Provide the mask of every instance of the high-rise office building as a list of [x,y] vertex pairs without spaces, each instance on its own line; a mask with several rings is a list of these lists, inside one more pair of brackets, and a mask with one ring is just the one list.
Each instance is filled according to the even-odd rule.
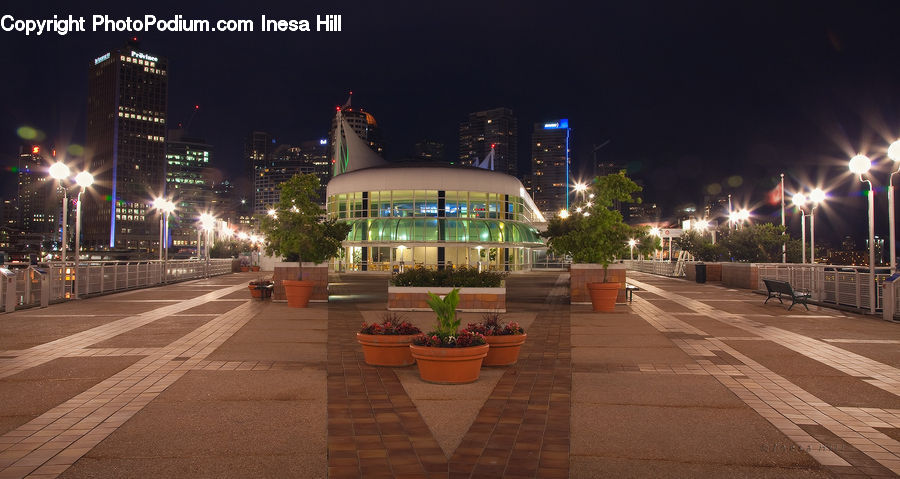
[[213,193],[208,173],[212,156],[212,147],[204,139],[185,137],[182,130],[170,130],[167,145],[166,196],[177,205],[174,212],[170,217],[170,237],[171,245],[178,247],[196,244],[197,223],[199,215],[210,210],[213,198]]
[[442,163],[445,162],[444,148],[444,144],[439,142],[425,139],[418,142],[415,145],[414,157],[418,160],[428,162]]
[[477,161],[484,160],[494,148],[494,170],[520,178],[517,163],[518,159],[517,142],[517,121],[511,109],[505,108],[496,108],[490,110],[475,112],[469,114],[467,121],[461,123],[459,129],[459,160],[461,165],[475,165]]
[[45,239],[60,239],[56,234],[59,227],[59,217],[62,207],[55,194],[56,181],[49,177],[48,170],[49,162],[45,160],[43,151],[39,145],[27,147],[20,147],[17,173],[18,185],[17,194],[19,219],[17,223],[24,232],[43,235]]
[[83,214],[83,245],[90,248],[122,248],[150,250],[158,247],[159,222],[154,220],[151,200],[165,192],[167,97],[167,60],[140,49],[136,38],[94,59],[89,69],[89,93],[87,105],[87,128],[85,156],[88,168],[95,178],[94,186],[87,191]]
[[256,179],[259,175],[257,169],[266,166],[272,158],[272,155],[276,147],[274,138],[269,133],[262,131],[252,131],[246,138],[244,148],[244,154],[247,178],[249,182],[246,191],[241,191],[247,194],[246,198],[254,208],[257,203],[255,195],[256,187]]
[[6,228],[19,229],[19,211],[16,199],[4,199],[0,208],[0,228]]
[[327,183],[330,173],[322,170],[330,167],[325,151],[327,140],[304,141],[300,146],[281,145],[277,147],[266,164],[257,166],[257,174],[255,182],[255,190],[256,202],[254,210],[254,214],[264,214],[280,201],[280,186],[296,174],[316,174],[320,180],[320,195],[324,205],[324,188]]
[[531,193],[534,201],[545,217],[552,217],[558,215],[559,211],[569,207],[569,192],[571,159],[570,152],[571,131],[567,118],[534,124],[531,146],[532,156]]

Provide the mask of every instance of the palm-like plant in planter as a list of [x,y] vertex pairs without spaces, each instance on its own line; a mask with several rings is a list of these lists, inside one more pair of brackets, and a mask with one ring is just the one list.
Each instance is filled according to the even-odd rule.
[[436,330],[416,337],[410,347],[412,354],[418,365],[420,376],[424,381],[446,384],[456,384],[473,382],[478,379],[483,358],[487,355],[489,347],[481,334],[466,330],[458,331],[460,321],[456,315],[456,309],[460,301],[458,288],[455,288],[443,298],[429,292],[428,303],[437,316]]
[[548,246],[556,255],[569,255],[574,263],[596,263],[603,266],[603,281],[598,283],[588,283],[595,311],[611,311],[614,306],[619,283],[608,283],[608,266],[627,251],[627,243],[634,233],[631,227],[624,223],[621,213],[614,208],[615,202],[628,203],[642,201],[635,195],[641,191],[641,187],[636,184],[622,172],[595,178],[591,190],[594,195],[592,202],[583,206],[581,215],[577,213],[564,218],[558,217],[550,220],[547,231],[541,234],[548,239]]
[[[280,186],[280,201],[270,213],[259,217],[261,229],[266,238],[266,253],[285,257],[287,261],[303,261],[320,263],[338,255],[341,249],[341,242],[345,239],[351,228],[349,224],[325,219],[325,211],[318,203],[317,189],[319,188],[319,178],[313,174],[294,175]],[[295,280],[283,280],[289,306],[304,307],[311,294],[313,283],[309,281],[301,281],[299,277]]]

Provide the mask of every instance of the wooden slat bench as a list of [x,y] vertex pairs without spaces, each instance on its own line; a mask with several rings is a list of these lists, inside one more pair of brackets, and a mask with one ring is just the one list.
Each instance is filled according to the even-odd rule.
[[811,292],[795,290],[788,281],[764,279],[767,291],[767,297],[764,303],[765,305],[769,299],[777,298],[782,305],[783,303],[782,298],[786,297],[791,299],[791,303],[788,308],[789,312],[795,303],[803,304],[808,311],[807,301],[811,296]]

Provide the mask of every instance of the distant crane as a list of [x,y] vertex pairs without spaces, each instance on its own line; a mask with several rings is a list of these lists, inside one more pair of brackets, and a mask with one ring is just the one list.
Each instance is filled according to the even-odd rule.
[[177,125],[186,132],[188,130],[196,114],[199,110],[199,104],[195,104],[193,108],[186,119],[181,122]]

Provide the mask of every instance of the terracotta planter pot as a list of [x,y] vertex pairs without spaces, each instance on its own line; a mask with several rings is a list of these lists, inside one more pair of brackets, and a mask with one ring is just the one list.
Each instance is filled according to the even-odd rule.
[[619,287],[619,283],[587,283],[594,311],[601,312],[610,312],[614,311],[615,303]]
[[240,272],[247,272],[249,271],[249,267],[241,266],[240,268]]
[[521,334],[518,335],[485,336],[486,341],[490,347],[487,355],[482,362],[482,366],[501,366],[510,365],[516,363],[522,346],[526,340],[527,334]]
[[248,289],[250,290],[252,298],[262,298],[263,290],[259,289],[252,285],[248,285]]
[[377,366],[407,366],[413,364],[415,361],[412,356],[410,345],[412,341],[417,335],[374,335],[357,333],[357,340],[362,346],[366,364]]
[[420,377],[424,381],[441,384],[460,384],[473,382],[477,380],[480,374],[480,370],[483,359],[488,354],[489,344],[479,346],[460,348],[447,348],[410,345],[411,352],[418,365]]
[[314,283],[310,281],[286,280],[282,281],[284,287],[288,306],[296,308],[306,308],[312,293]]
[[254,272],[258,272],[260,270],[260,266],[251,266],[250,269]]

